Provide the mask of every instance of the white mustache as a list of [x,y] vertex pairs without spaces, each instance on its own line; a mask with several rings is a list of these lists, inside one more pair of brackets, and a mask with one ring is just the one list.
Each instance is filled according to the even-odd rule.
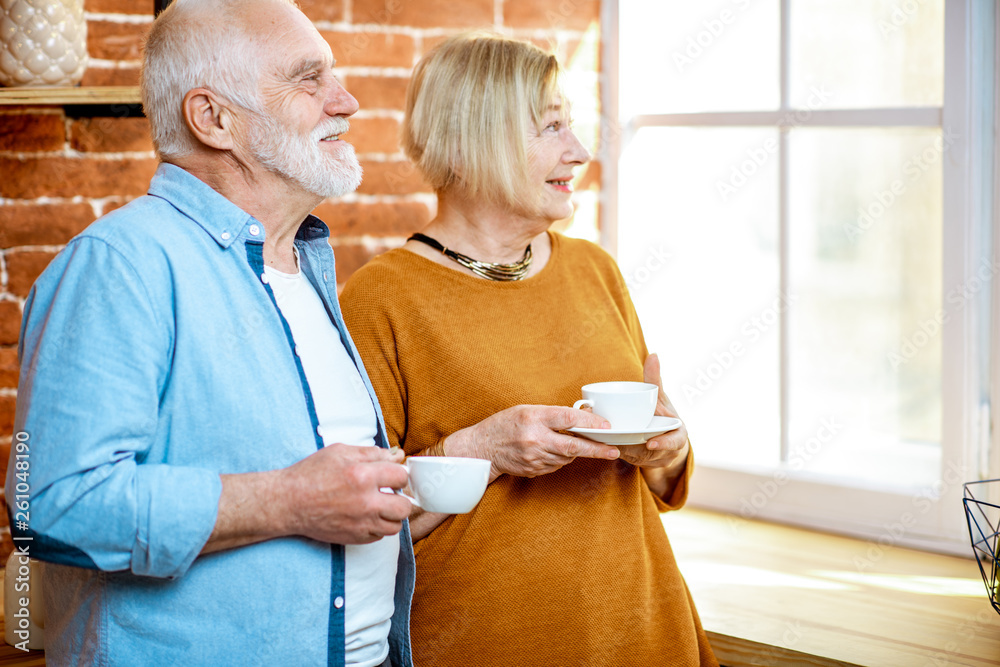
[[349,131],[349,123],[346,119],[338,117],[334,117],[314,130],[311,137],[313,141],[319,141],[327,137],[334,135],[342,135]]

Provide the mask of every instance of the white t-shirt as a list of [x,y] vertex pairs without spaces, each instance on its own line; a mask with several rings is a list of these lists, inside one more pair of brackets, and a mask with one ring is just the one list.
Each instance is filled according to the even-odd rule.
[[[265,266],[265,271],[277,303],[292,332],[296,353],[300,357],[313,398],[324,445],[339,443],[358,446],[374,446],[377,433],[377,418],[371,398],[360,375],[314,287],[301,273],[287,274]],[[389,654],[388,637],[392,616],[399,543],[398,533],[366,545],[345,545],[345,608],[346,664],[371,667],[381,664]]]

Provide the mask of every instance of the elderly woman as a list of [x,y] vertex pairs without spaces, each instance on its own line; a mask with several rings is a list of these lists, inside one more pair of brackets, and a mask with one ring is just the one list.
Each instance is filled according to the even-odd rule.
[[[553,222],[570,217],[572,172],[590,158],[570,128],[569,109],[559,89],[560,69],[555,57],[528,43],[478,33],[450,38],[418,63],[408,93],[402,147],[438,193],[437,216],[407,243],[372,260],[352,277],[341,296],[344,313],[380,399],[390,440],[411,455],[475,456],[492,461],[491,481],[480,504],[468,515],[414,514],[411,519],[418,573],[412,608],[412,640],[415,665],[716,665],[658,514],[683,504],[693,463],[684,427],[639,445],[618,448],[574,436],[567,428],[608,428],[602,417],[570,407],[586,383],[616,380],[659,382],[658,360],[647,352],[637,316],[615,261],[596,245],[548,231]],[[657,414],[677,416],[661,389]]]

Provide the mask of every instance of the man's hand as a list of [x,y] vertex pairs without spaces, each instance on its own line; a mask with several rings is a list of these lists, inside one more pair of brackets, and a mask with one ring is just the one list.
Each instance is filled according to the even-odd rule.
[[408,475],[402,464],[404,457],[402,450],[389,451],[376,447],[358,447],[334,443],[281,471],[283,500],[278,503],[287,506],[291,534],[302,535],[324,542],[340,544],[363,544],[376,541],[382,537],[400,532],[403,520],[409,516],[412,504],[401,496],[381,492],[380,488],[400,489],[407,485]]
[[329,543],[344,544],[361,544],[374,542],[384,536],[398,533],[413,506],[403,497],[379,491],[383,486],[399,490],[407,484],[402,451],[333,444],[284,469],[259,473],[222,475],[222,489],[216,526],[202,553],[208,553],[279,537],[298,535]]

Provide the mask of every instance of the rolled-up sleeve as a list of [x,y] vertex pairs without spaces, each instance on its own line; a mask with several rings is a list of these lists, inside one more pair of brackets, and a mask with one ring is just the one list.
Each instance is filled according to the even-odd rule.
[[[170,464],[160,453],[154,461],[150,455],[154,443],[169,438],[169,420],[160,419],[159,408],[163,387],[169,383],[174,324],[169,304],[157,311],[143,281],[143,267],[133,266],[121,252],[103,240],[82,236],[74,240],[53,261],[34,286],[25,305],[19,349],[21,369],[15,426],[15,443],[5,484],[13,536],[33,539],[32,556],[63,564],[156,577],[178,577],[188,569],[209,537],[216,521],[221,482],[217,471]],[[16,513],[24,505],[29,508],[26,517]]]

